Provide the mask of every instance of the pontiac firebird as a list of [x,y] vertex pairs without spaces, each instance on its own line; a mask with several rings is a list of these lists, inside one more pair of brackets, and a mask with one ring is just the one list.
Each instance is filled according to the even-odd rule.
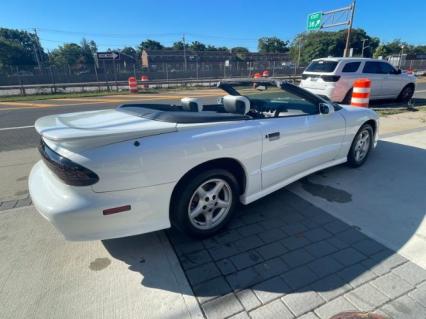
[[43,117],[36,121],[35,127],[41,138],[39,149],[42,158],[32,169],[29,180],[30,193],[36,209],[69,240],[95,240],[122,237],[164,229],[173,226],[193,236],[206,237],[218,232],[230,221],[240,203],[246,205],[299,179],[316,171],[346,162],[353,167],[362,165],[378,141],[378,115],[371,109],[336,104],[287,82],[259,79],[254,81],[224,81],[217,85],[225,94],[214,104],[204,104],[197,98],[183,98],[180,104],[125,104],[111,110],[100,110]]

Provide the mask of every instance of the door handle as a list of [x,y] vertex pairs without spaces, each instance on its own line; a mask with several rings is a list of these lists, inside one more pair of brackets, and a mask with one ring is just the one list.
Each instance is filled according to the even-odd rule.
[[270,133],[265,136],[265,138],[269,139],[271,141],[276,140],[280,138],[280,132],[272,132],[274,133]]

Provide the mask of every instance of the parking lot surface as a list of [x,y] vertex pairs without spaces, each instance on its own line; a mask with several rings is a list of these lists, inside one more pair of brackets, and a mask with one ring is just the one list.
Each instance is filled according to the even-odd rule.
[[313,175],[291,185],[289,189],[335,216],[350,224],[355,225],[368,235],[378,240],[426,269],[426,222],[424,218],[426,211],[426,199],[425,195],[426,185],[426,126],[415,132],[395,136],[391,133],[381,139],[377,147],[363,167],[353,170],[349,170],[344,166],[329,169]]
[[424,293],[426,288],[426,271],[397,253],[365,235],[356,228],[339,220],[287,190],[282,190],[242,209],[239,217],[234,220],[228,231],[202,242],[185,237],[179,233],[170,231],[169,235],[190,284],[207,318],[315,318],[328,319],[341,312],[350,310],[373,311],[396,318],[426,318],[426,302]]
[[[357,169],[350,169],[344,165],[319,172],[238,210],[238,214],[226,231],[210,239],[193,240],[171,230],[114,240],[87,242],[67,242],[35,210],[28,195],[27,180],[30,168],[40,158],[35,147],[38,139],[33,128],[0,131],[0,192],[0,318],[277,318],[327,319],[341,311],[349,310],[372,311],[394,318],[426,318],[426,227],[424,219],[426,211],[426,164],[426,112],[420,111],[381,117],[381,141],[364,166]],[[5,126],[8,119],[24,124],[43,113],[58,112],[59,106],[51,109],[0,110]],[[99,109],[112,105],[98,104]]]
[[203,318],[202,314],[167,239],[162,232],[114,240],[83,242],[66,242],[56,231],[51,224],[42,218],[32,207],[8,210],[0,212],[0,318],[5,319],[28,318],[71,318],[196,318]]

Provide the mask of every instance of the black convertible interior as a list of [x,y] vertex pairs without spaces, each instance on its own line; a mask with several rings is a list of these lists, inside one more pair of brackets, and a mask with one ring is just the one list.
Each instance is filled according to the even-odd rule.
[[289,83],[270,80],[250,80],[248,81],[237,81],[219,82],[218,87],[225,91],[228,95],[218,99],[218,104],[203,104],[200,99],[187,97],[182,99],[180,105],[166,104],[127,104],[119,106],[117,110],[148,119],[160,121],[180,123],[197,123],[231,121],[236,121],[267,118],[319,114],[319,104],[324,101],[319,97]]

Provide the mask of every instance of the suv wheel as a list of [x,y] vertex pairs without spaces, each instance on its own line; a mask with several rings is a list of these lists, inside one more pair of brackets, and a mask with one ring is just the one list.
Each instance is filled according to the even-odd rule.
[[412,85],[409,85],[405,86],[399,95],[397,99],[398,102],[407,102],[411,99],[414,94],[414,88]]
[[352,90],[353,92],[352,87],[347,93],[341,103],[343,104],[347,104],[347,105],[351,104],[352,92]]

